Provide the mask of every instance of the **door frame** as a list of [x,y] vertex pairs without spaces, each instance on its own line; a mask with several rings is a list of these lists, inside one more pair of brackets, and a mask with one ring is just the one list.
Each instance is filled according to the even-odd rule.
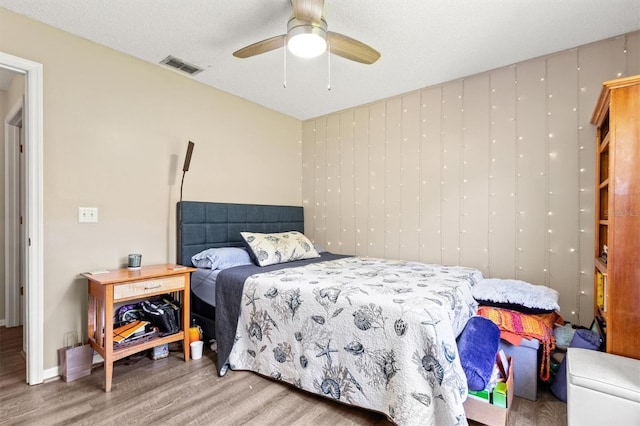
[[25,229],[27,238],[25,263],[26,267],[25,296],[25,334],[27,351],[26,360],[26,381],[31,385],[42,383],[44,370],[43,362],[44,318],[43,306],[44,294],[44,237],[43,214],[43,65],[39,63],[5,53],[0,52],[0,67],[8,69],[25,75],[25,89],[23,110],[24,114],[23,126],[25,145],[24,149],[25,161],[25,206]]

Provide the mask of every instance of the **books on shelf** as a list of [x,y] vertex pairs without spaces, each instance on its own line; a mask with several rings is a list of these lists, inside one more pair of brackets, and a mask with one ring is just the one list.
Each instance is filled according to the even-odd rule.
[[596,291],[596,301],[597,305],[601,310],[602,312],[606,312],[607,302],[606,304],[607,294],[607,274],[597,271]]
[[605,273],[601,275],[603,275],[603,297],[602,312],[607,312],[607,296],[608,292],[607,283],[607,274]]
[[596,285],[596,300],[597,306],[601,308],[602,309],[604,302],[604,277],[602,273],[598,271],[596,273],[597,275],[596,280],[597,278]]
[[114,343],[123,343],[126,339],[130,339],[141,334],[145,334],[146,326],[150,324],[148,321],[138,320],[119,326],[113,330],[113,339]]

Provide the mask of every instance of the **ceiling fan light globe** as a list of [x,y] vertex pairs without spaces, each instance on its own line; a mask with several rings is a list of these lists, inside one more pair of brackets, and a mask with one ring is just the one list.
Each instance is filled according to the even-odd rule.
[[290,52],[294,55],[303,58],[313,58],[319,56],[325,52],[327,47],[326,40],[317,34],[309,33],[302,33],[293,36],[293,37],[290,36],[288,40],[287,46]]
[[311,58],[319,56],[327,50],[327,23],[322,19],[316,22],[303,21],[293,17],[288,21],[287,28],[287,49],[294,55],[303,58]]

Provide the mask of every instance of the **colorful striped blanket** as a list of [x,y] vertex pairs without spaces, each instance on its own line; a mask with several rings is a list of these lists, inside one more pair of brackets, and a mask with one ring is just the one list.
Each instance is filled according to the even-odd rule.
[[562,324],[564,322],[557,313],[534,315],[526,314],[519,312],[505,309],[486,306],[480,306],[478,309],[478,314],[493,321],[501,330],[519,335],[528,338],[537,338],[543,345],[543,355],[540,368],[540,377],[543,381],[547,381],[550,376],[550,353],[555,347],[555,340],[553,332],[553,325],[557,322]]

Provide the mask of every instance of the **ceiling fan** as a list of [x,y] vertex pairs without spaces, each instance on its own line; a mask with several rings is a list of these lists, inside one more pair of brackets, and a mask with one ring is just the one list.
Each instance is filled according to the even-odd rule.
[[297,56],[308,58],[318,56],[326,50],[328,44],[330,52],[346,59],[365,64],[372,64],[379,59],[380,53],[364,43],[339,33],[327,31],[327,23],[323,16],[324,0],[291,0],[293,8],[293,15],[287,23],[287,33],[266,39],[252,44],[240,49],[232,54],[237,58],[247,58],[268,52],[286,45],[290,52]]

